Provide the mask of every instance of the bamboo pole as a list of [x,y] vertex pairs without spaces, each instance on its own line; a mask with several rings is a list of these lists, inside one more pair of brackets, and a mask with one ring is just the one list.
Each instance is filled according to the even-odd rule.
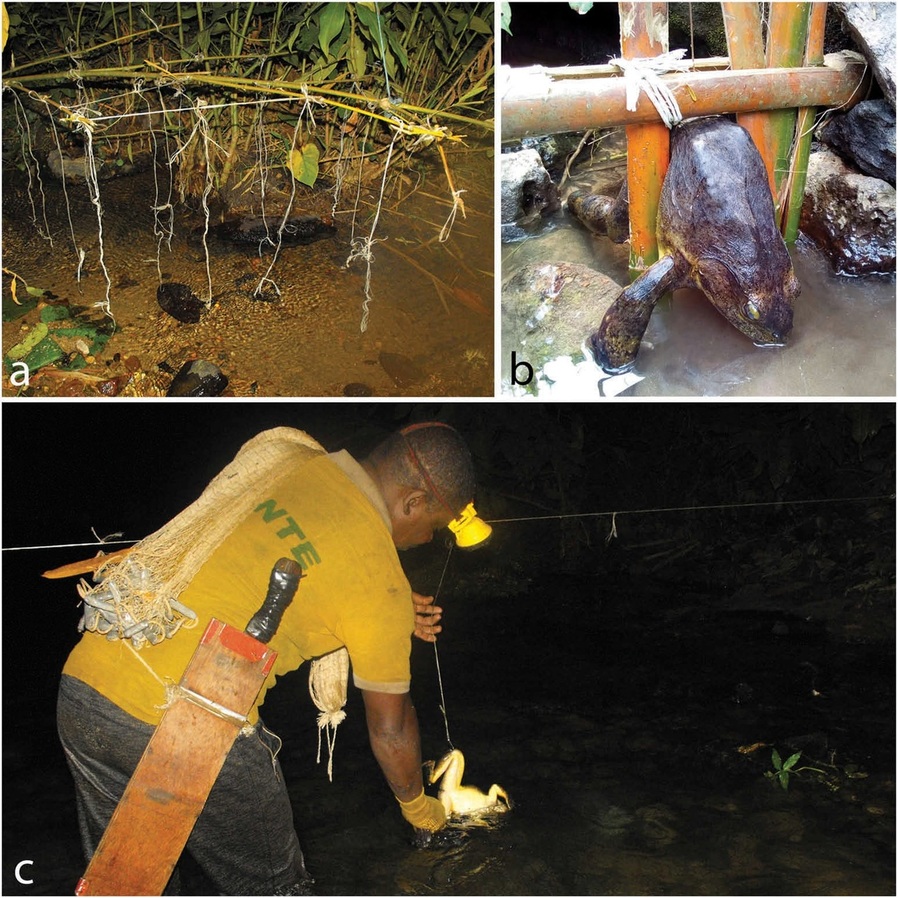
[[[635,112],[626,111],[624,80],[614,67],[605,66],[571,70],[564,69],[504,70],[505,82],[502,88],[502,140],[515,140],[523,137],[661,121],[653,105],[642,97]],[[760,69],[729,71],[703,68],[699,71],[660,76],[676,97],[684,118],[801,106],[836,106],[847,109],[863,98],[863,86],[867,69],[864,62],[839,53],[826,55],[823,66],[790,69]],[[719,61],[725,68],[726,58]]]
[[[807,44],[808,26],[811,3],[771,3],[768,30],[766,61],[768,68],[784,68],[791,69],[802,65]],[[792,150],[798,106],[803,104],[796,103],[793,107],[785,108],[768,113],[769,129],[774,166],[774,187],[773,196],[777,220],[779,223],[784,203],[784,185],[791,167]]]
[[[734,70],[764,68],[765,56],[761,9],[759,3],[725,2],[721,4],[730,61]],[[769,128],[768,113],[764,110],[738,113],[737,122],[748,131],[761,156],[767,171],[771,195],[775,192],[774,163]]]
[[[627,175],[629,198],[630,244],[629,267],[631,280],[634,280],[658,259],[659,252],[656,229],[661,189],[669,163],[669,130],[663,123],[648,123],[627,126]],[[656,56],[668,51],[667,3],[647,3],[621,2],[619,6],[622,56],[626,59]],[[645,98],[640,98],[640,103],[649,103]]]
[[[796,127],[796,146],[789,175],[784,206],[784,225],[782,229],[786,243],[792,243],[797,239],[799,222],[803,203],[808,163],[813,135],[815,112],[814,107],[801,107],[798,112]],[[824,38],[827,3],[821,2],[812,4],[809,23],[807,44],[804,62],[806,66],[819,64],[823,58]]]

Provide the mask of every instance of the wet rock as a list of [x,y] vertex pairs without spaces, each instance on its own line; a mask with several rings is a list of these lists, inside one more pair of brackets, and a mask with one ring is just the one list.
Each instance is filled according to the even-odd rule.
[[896,163],[896,112],[885,99],[862,101],[847,113],[833,117],[823,125],[818,134],[819,139],[866,174],[886,181],[895,187]]
[[584,337],[599,323],[607,310],[623,289],[610,278],[584,265],[564,262],[525,265],[502,285],[502,326],[508,345],[514,347],[534,366],[540,368],[550,359],[559,356],[579,354]]
[[426,376],[425,372],[409,357],[400,353],[380,352],[379,359],[381,366],[399,387],[415,384],[423,380]]
[[568,158],[572,155],[579,145],[583,135],[575,132],[566,132],[564,133],[534,137],[526,137],[521,140],[522,146],[526,149],[532,149],[537,151],[546,170],[554,176],[558,176],[562,174]]
[[[58,149],[52,149],[47,155],[47,166],[53,175],[60,180],[64,180],[70,183],[82,183],[88,178],[89,168],[87,156],[73,156]],[[94,160],[95,169],[98,180],[103,181],[134,174],[146,168],[148,162],[144,159],[138,159],[133,162],[121,158],[115,159],[105,159],[98,155]]]
[[538,153],[531,148],[517,152],[505,153],[501,155],[501,195],[500,199],[501,221],[503,225],[532,221],[542,216],[557,211],[560,207],[557,190]]
[[373,389],[367,384],[359,382],[351,382],[353,383],[346,384],[343,389],[343,395],[349,397],[369,397],[374,395]]
[[166,313],[182,323],[199,323],[202,314],[206,311],[206,304],[196,297],[191,288],[184,284],[171,282],[161,284],[157,290],[157,302]]
[[823,250],[837,274],[862,275],[895,271],[896,192],[894,187],[882,180],[851,171],[834,153],[824,151],[811,154],[800,228]]
[[192,397],[219,396],[228,386],[228,379],[217,366],[210,362],[202,360],[196,360],[185,363],[175,377],[166,394],[169,397]]
[[262,244],[277,245],[280,231],[280,240],[283,245],[305,245],[334,235],[337,231],[330,216],[301,215],[289,218],[284,224],[281,230],[281,219],[248,216],[226,221],[213,226],[209,230],[209,235],[215,239],[239,245],[258,246]]
[[830,5],[841,14],[845,25],[856,41],[873,69],[874,75],[894,110],[896,102],[895,73],[895,46],[896,16],[894,3],[846,2],[835,2]]

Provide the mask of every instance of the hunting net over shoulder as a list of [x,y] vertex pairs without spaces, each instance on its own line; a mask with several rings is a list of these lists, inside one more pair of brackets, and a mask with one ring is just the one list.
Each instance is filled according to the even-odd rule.
[[197,500],[157,531],[136,544],[124,560],[116,559],[99,568],[95,576],[99,583],[93,587],[83,579],[77,588],[86,608],[79,629],[99,632],[111,639],[128,639],[138,650],[148,641],[155,644],[174,635],[179,628],[196,625],[196,614],[177,601],[180,595],[215,549],[254,508],[262,488],[269,488],[307,459],[326,450],[306,434],[293,428],[281,427],[262,432],[243,445],[232,462],[212,480]]

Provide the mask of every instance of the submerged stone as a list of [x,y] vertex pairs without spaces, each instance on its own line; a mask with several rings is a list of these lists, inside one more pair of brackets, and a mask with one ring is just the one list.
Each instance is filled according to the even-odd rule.
[[157,302],[166,313],[182,323],[198,323],[206,309],[205,303],[198,299],[189,286],[179,283],[162,283],[157,290]]
[[218,396],[227,388],[229,380],[215,364],[204,360],[196,360],[185,363],[175,377],[166,394],[169,397],[191,397]]
[[213,226],[209,230],[209,235],[216,239],[234,244],[258,246],[262,244],[277,245],[279,238],[282,245],[300,245],[309,244],[318,240],[331,237],[336,233],[336,228],[330,216],[301,215],[288,218],[281,229],[281,218],[266,218],[259,216],[248,216],[226,221]]

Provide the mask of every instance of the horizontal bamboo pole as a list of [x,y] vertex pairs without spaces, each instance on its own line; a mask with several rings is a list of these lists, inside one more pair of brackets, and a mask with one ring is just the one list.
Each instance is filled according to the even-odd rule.
[[[503,66],[500,78],[502,140],[538,135],[661,121],[654,107],[642,93],[635,112],[626,111],[624,79],[611,66],[591,67],[587,75],[581,70],[537,68],[516,70]],[[801,106],[849,107],[863,98],[862,84],[867,66],[862,60],[837,53],[826,55],[823,66],[787,69],[705,70],[661,76],[675,94],[684,118]]]

